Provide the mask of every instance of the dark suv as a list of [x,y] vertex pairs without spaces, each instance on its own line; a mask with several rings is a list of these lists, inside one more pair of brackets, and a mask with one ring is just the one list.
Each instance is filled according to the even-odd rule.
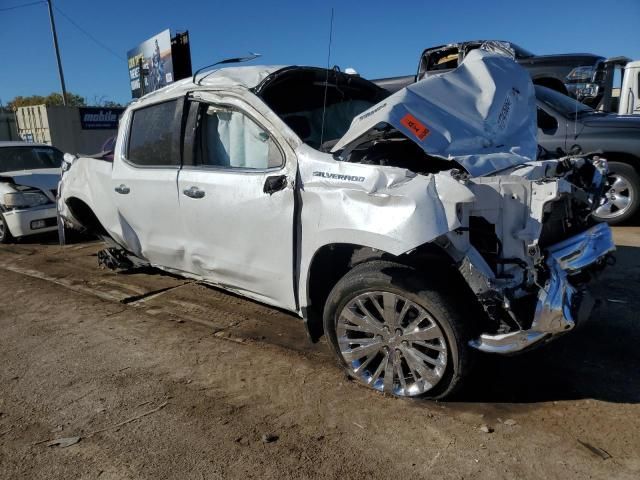
[[633,218],[640,208],[640,115],[619,115],[597,111],[566,96],[542,86],[536,86],[538,133],[538,142],[548,153],[549,157],[560,157],[567,154],[578,155],[599,151],[609,161],[609,185],[606,192],[606,202],[594,212],[595,216],[612,224],[618,224]]
[[[541,85],[571,96],[595,108],[602,98],[604,89],[604,76],[603,63],[605,58],[597,55],[586,53],[568,54],[536,55],[511,42],[486,40],[477,40],[432,47],[424,50],[420,58],[417,75],[413,80],[421,80],[429,75],[442,73],[456,68],[469,51],[482,47],[486,49],[494,49],[509,53],[512,57],[530,73],[534,84]],[[393,91],[393,84],[398,78],[375,81],[380,85],[389,90]],[[389,85],[384,85],[387,80]]]

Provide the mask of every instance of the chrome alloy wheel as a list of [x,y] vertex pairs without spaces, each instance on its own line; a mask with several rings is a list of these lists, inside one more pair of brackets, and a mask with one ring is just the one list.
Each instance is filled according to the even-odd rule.
[[401,396],[413,396],[422,394],[432,389],[442,378],[445,372],[448,358],[447,344],[443,332],[432,316],[421,306],[398,294],[381,291],[374,291],[361,294],[350,300],[340,313],[337,321],[336,332],[341,355],[352,375],[363,383],[377,390]]
[[595,210],[595,215],[600,218],[605,219],[612,219],[624,215],[633,203],[636,193],[634,188],[626,178],[616,173],[608,175],[608,189],[605,193],[605,202]]

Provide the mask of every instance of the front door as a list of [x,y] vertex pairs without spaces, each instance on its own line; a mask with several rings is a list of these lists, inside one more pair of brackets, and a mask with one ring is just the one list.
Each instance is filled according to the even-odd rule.
[[294,153],[274,131],[270,132],[264,120],[259,122],[257,113],[248,114],[246,109],[194,101],[190,105],[185,134],[185,163],[178,176],[179,201],[182,216],[189,234],[189,241],[185,245],[190,270],[211,282],[272,305],[294,310],[296,306],[294,290],[294,188],[296,165]]

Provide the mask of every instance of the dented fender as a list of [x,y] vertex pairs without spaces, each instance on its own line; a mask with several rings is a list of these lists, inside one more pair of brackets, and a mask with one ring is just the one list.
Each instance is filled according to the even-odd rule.
[[57,208],[60,215],[64,221],[76,227],[85,227],[80,220],[74,217],[68,204],[68,200],[75,198],[85,203],[93,212],[101,224],[118,244],[124,244],[117,212],[109,201],[112,197],[111,191],[112,163],[107,161],[84,157],[76,157],[70,158],[66,156],[65,161],[67,166],[63,168],[63,173],[58,188]]
[[471,190],[457,180],[448,172],[429,175],[418,175],[406,169],[358,164],[337,161],[329,154],[320,155],[303,145],[296,152],[299,159],[301,212],[300,293],[301,307],[306,306],[309,269],[315,253],[323,247],[333,244],[352,244],[382,251],[397,256],[412,250],[460,227],[461,204],[474,202],[475,197]]

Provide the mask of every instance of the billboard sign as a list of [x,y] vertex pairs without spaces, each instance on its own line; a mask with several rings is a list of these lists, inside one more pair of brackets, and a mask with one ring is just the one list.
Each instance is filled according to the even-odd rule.
[[167,29],[142,43],[135,48],[127,52],[130,85],[133,98],[138,98],[145,94],[166,86],[174,81],[171,41],[170,29]]
[[79,107],[81,128],[84,130],[111,129],[117,129],[120,117],[125,109],[123,108],[111,108],[89,107]]

